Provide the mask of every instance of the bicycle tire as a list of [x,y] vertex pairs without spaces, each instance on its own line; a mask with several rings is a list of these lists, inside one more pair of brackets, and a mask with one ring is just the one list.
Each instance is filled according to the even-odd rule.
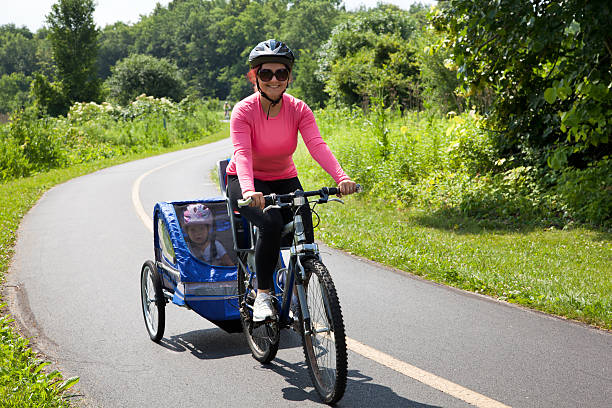
[[152,261],[146,261],[141,270],[141,302],[145,324],[151,340],[157,343],[163,338],[165,327],[165,299],[163,294],[160,274],[155,265]]
[[348,362],[344,324],[338,297],[335,287],[328,270],[319,259],[312,258],[301,261],[307,275],[307,280],[304,285],[307,296],[308,309],[311,319],[311,328],[306,328],[300,308],[298,306],[298,315],[303,343],[304,355],[307,363],[309,374],[317,392],[325,404],[334,404],[341,399],[346,389]]
[[253,298],[248,295],[253,288],[251,274],[242,266],[247,264],[246,253],[240,255],[241,262],[238,263],[238,291],[240,298],[240,318],[243,330],[253,357],[258,361],[262,363],[268,363],[275,358],[279,347],[280,337],[280,329],[277,321],[255,324],[252,319],[252,311],[246,304],[252,305]]

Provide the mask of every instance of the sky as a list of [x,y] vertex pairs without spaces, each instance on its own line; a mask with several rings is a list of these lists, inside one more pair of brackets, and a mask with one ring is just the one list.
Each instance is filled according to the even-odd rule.
[[[171,0],[96,0],[97,5],[94,14],[94,19],[97,25],[101,27],[120,21],[127,23],[136,23],[142,15],[149,15],[154,9],[157,2],[164,6],[168,4]],[[44,25],[46,16],[50,11],[52,6],[57,0],[0,0],[0,25],[12,23],[19,27],[26,25],[33,33]],[[343,0],[347,10],[354,10],[363,5],[368,8],[375,7],[380,0]],[[419,2],[425,4],[434,4],[436,0],[383,0],[382,3],[391,3],[407,9],[412,3]]]

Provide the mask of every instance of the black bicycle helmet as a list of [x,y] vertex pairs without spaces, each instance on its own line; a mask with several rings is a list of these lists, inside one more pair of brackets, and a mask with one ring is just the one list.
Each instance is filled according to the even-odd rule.
[[283,42],[272,39],[260,43],[253,49],[249,55],[249,64],[252,69],[260,64],[274,62],[285,64],[292,70],[295,58],[293,52]]

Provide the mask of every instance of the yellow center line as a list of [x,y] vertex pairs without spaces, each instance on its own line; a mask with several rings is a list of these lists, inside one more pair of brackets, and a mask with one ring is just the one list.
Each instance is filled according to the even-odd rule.
[[[346,337],[347,349],[415,380],[474,406],[481,408],[510,408],[509,406],[445,379],[436,375],[397,359],[388,354],[375,349],[356,340]],[[132,189],[132,201],[136,212],[143,223],[152,234],[153,231],[152,220],[144,209],[139,196],[139,192],[141,184],[144,178],[159,170],[190,158],[220,151],[227,150],[227,147],[223,148],[196,154],[172,161],[150,170],[139,176],[133,184]]]
[[347,337],[346,341],[348,349],[362,356],[377,362],[402,374],[431,387],[477,407],[486,408],[509,408],[509,406],[464,387],[431,373],[397,359],[389,355],[357,341]]
[[205,152],[202,152],[171,161],[150,170],[138,177],[133,184],[131,193],[133,206],[138,216],[152,234],[153,232],[152,219],[145,210],[140,199],[139,194],[141,184],[144,179],[151,174],[159,170],[191,158],[204,155],[228,150],[228,147],[223,147],[213,150],[209,150]]

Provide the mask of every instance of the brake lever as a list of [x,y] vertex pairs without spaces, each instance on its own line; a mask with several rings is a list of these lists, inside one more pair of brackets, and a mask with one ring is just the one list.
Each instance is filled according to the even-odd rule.
[[280,205],[276,204],[275,205],[271,205],[264,208],[263,211],[265,213],[272,209],[281,209],[282,207]]
[[328,201],[333,201],[338,202],[342,204],[345,204],[344,201],[338,198],[334,198],[336,197],[332,198],[329,198]]

